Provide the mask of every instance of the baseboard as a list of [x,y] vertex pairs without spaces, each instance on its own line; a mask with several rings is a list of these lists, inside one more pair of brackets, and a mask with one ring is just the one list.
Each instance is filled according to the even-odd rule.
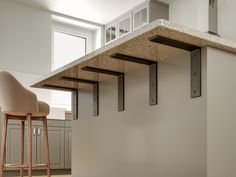
[[[71,169],[52,169],[51,172],[52,175],[60,175],[67,174],[71,174]],[[4,171],[4,176],[8,177],[19,176],[19,170],[6,170],[8,171]],[[45,169],[41,170],[33,170],[33,175],[36,176],[40,176],[45,175],[47,174]],[[27,174],[27,170],[25,170],[24,173],[25,177]]]

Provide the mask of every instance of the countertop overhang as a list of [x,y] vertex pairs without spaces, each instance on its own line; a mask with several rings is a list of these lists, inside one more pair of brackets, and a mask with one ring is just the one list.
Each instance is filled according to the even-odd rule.
[[156,36],[159,36],[191,45],[199,47],[199,48],[208,46],[236,54],[236,43],[226,39],[206,33],[198,31],[161,19],[153,22],[152,23],[137,30],[95,51],[90,53],[85,56],[74,61],[44,76],[32,84],[32,87],[41,88],[60,90],[71,91],[79,89],[86,89],[88,84],[86,83],[70,82],[71,80],[61,79],[64,77],[71,78],[75,78],[98,82],[104,81],[113,76],[90,72],[80,69],[87,66],[104,69],[105,70],[111,70],[121,74],[138,68],[142,65],[135,63],[115,59],[110,57],[116,53],[139,58],[149,61],[160,62],[170,57],[177,55],[182,52],[184,52],[184,50],[166,45],[161,44],[150,41],[150,39]]

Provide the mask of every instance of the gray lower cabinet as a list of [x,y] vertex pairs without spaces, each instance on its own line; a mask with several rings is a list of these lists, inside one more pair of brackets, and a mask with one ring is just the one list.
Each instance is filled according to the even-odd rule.
[[65,167],[66,169],[70,169],[71,167],[71,143],[72,133],[71,128],[65,128]]
[[[12,124],[14,125],[8,125],[7,139],[6,150],[6,163],[19,163],[20,161],[20,140],[21,142],[20,131],[21,127],[18,123],[18,125]],[[32,135],[32,162],[35,163],[36,163],[36,136],[34,135]],[[27,162],[27,141],[25,141],[24,144],[25,151],[24,156],[24,161]],[[27,126],[25,129],[25,139],[27,139]],[[37,127],[35,126],[31,127],[34,129]]]
[[[48,125],[49,145],[50,155],[51,169],[71,169],[71,128],[67,125],[65,128],[65,122],[56,120],[49,120]],[[19,123],[14,123],[12,124],[8,124],[7,140],[6,151],[6,163],[20,163],[20,129],[21,127]],[[44,131],[43,126],[39,124],[35,124],[32,128],[32,158],[33,163],[45,163],[45,158]],[[27,124],[25,130],[25,152],[24,159],[27,163]]]
[[[65,128],[63,127],[48,127],[49,148],[50,154],[50,159],[51,169],[63,169],[65,166],[65,158],[64,160],[65,154],[65,142],[64,138],[65,138],[64,134]],[[43,127],[38,127],[37,130],[38,131],[37,138],[37,162],[40,163],[45,163],[45,143],[44,131]]]

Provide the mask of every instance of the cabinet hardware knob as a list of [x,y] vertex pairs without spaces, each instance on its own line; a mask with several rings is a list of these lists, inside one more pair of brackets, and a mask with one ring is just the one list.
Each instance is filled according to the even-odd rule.
[[37,133],[39,136],[41,133],[41,129],[39,127]]
[[33,128],[33,135],[37,134],[36,133],[36,128]]

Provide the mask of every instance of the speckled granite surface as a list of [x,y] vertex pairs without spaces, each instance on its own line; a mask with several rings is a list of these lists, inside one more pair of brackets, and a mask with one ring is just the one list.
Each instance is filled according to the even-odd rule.
[[84,88],[86,85],[60,80],[61,76],[66,76],[86,79],[91,80],[95,80],[102,81],[112,76],[101,75],[88,72],[80,70],[82,66],[90,66],[113,70],[115,71],[124,72],[138,68],[139,66],[138,64],[122,61],[111,59],[109,55],[116,53],[120,53],[150,60],[156,61],[160,61],[184,51],[179,49],[155,43],[149,41],[149,38],[158,35],[173,39],[187,43],[196,45],[201,47],[208,46],[220,49],[229,52],[236,54],[236,42],[235,42],[222,38],[198,31],[179,25],[170,22],[165,20],[157,20],[148,25],[141,28],[93,52],[48,74],[44,76],[39,80],[35,81],[32,85],[33,87],[44,88],[48,88],[43,85],[51,85],[72,88]]

